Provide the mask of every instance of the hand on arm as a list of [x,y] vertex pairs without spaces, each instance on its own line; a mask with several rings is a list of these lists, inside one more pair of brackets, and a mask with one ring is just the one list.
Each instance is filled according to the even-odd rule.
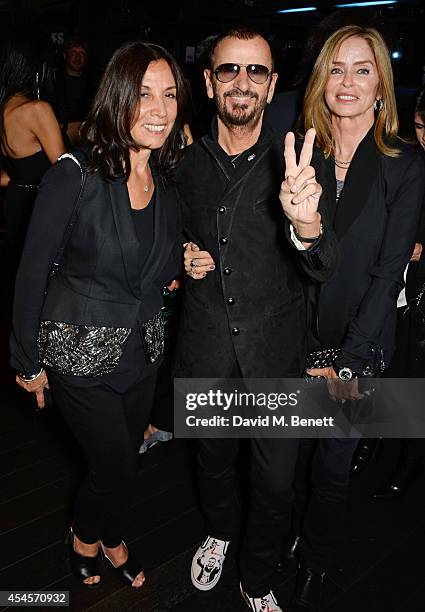
[[214,261],[208,251],[201,251],[199,247],[193,242],[189,242],[184,245],[184,266],[186,273],[194,279],[199,280],[205,277],[207,273],[215,269]]
[[[310,165],[313,153],[313,148],[315,137],[315,129],[309,129],[306,134],[298,163],[296,158],[294,133],[290,132],[286,135],[284,152],[285,162],[285,179],[282,183],[280,193],[280,199],[283,211],[291,222],[297,235],[301,237],[310,238],[318,237],[320,233],[320,222],[321,218],[318,209],[319,200],[323,189],[316,181],[314,168]],[[311,242],[303,243],[306,249],[310,247]]]

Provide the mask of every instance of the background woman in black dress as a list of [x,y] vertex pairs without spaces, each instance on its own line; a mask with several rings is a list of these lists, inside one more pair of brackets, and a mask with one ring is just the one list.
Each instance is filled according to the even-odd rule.
[[5,219],[7,231],[7,245],[8,266],[12,282],[14,277],[22,250],[38,187],[44,174],[65,150],[60,128],[51,106],[46,100],[49,96],[52,84],[52,72],[47,42],[41,38],[35,39],[32,35],[25,36],[21,34],[2,41],[0,52],[0,147],[5,169],[10,177],[5,198]]

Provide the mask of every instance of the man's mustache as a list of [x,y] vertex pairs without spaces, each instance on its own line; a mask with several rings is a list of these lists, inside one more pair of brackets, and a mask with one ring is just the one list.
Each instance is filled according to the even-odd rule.
[[250,90],[243,91],[239,89],[233,89],[224,93],[224,97],[235,96],[235,97],[239,96],[244,97],[249,97],[253,98],[258,99],[258,95],[257,93]]

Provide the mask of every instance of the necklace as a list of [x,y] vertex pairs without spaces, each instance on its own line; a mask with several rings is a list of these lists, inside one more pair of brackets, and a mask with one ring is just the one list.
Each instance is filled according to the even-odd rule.
[[352,160],[346,161],[338,160],[334,157],[333,156],[334,162],[334,164],[338,167],[342,169],[348,169],[349,165],[350,165]]
[[235,167],[235,163],[240,156],[241,156],[244,151],[243,151],[234,156],[230,156],[231,158],[231,162],[233,166],[234,167]]
[[347,162],[343,164],[342,164],[336,160],[334,160],[334,162],[335,166],[341,169],[349,170],[348,169],[348,168],[351,162]]
[[143,191],[146,193],[150,190],[150,183],[152,179],[149,169],[147,171],[147,181],[144,185],[143,187]]

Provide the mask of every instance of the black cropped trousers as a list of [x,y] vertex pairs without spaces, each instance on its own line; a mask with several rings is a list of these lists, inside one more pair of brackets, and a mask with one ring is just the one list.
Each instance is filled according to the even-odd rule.
[[96,543],[99,539],[108,547],[117,547],[123,538],[128,520],[128,513],[134,498],[138,472],[138,450],[143,440],[144,431],[149,421],[156,379],[156,375],[143,378],[122,394],[98,382],[87,386],[72,384],[72,379],[48,372],[49,382],[55,404],[81,447],[88,463],[88,473],[79,486],[74,506],[73,529],[78,538],[87,543]]

